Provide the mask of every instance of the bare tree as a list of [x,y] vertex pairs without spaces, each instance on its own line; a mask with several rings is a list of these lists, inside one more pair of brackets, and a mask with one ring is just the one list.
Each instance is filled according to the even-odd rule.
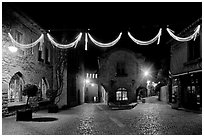
[[49,97],[50,99],[50,100],[53,104],[57,104],[60,100],[60,95],[62,94],[63,90],[63,83],[64,71],[67,65],[67,60],[66,51],[67,50],[63,51],[60,49],[56,49],[57,53],[56,56],[57,58],[55,60],[55,64],[54,68],[55,74],[54,72],[55,77],[54,77],[56,81],[56,85],[55,89],[51,90],[50,88],[47,92],[48,99]]

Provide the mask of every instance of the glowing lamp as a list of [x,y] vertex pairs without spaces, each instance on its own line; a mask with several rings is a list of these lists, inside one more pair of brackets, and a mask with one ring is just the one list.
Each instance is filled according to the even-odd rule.
[[93,87],[94,85],[92,82],[91,86]]
[[148,76],[149,75],[149,71],[145,71],[144,74],[144,76]]
[[147,82],[148,86],[149,85],[151,81],[149,79]]
[[9,46],[8,48],[12,53],[17,52],[18,48],[14,46]]
[[85,82],[86,84],[90,83],[90,80],[86,79]]

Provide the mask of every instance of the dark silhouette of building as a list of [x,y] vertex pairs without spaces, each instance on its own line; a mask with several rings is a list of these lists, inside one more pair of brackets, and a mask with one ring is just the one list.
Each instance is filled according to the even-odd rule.
[[[169,93],[170,95],[170,101],[173,105],[175,108],[181,107],[193,109],[201,109],[202,105],[202,33],[201,29],[198,35],[195,40],[196,41],[192,40],[185,42],[180,42],[173,39],[171,40],[167,43],[171,48],[171,52],[170,69],[172,80],[172,91],[171,89]],[[195,29],[200,24],[202,29],[201,21],[202,23],[202,19],[200,18],[188,27],[178,34],[179,37],[185,37],[189,36],[193,34]]]

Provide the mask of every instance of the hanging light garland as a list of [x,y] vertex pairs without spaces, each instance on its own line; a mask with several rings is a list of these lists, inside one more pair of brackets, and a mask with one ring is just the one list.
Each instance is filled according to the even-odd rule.
[[194,42],[200,30],[200,25],[199,25],[194,29],[194,33],[192,35],[185,38],[177,37],[179,36],[174,35],[174,31],[170,30],[172,29],[167,28],[167,30],[170,36],[172,36],[175,40],[183,42],[185,41],[189,41],[193,39],[194,37]]
[[14,45],[20,48],[30,48],[36,46],[40,41],[40,46],[41,48],[44,41],[44,34],[41,34],[40,38],[35,41],[35,42],[28,44],[22,44],[18,42],[14,39],[10,33],[8,33],[9,36],[11,40]]
[[85,34],[85,50],[87,50],[88,41],[88,37],[86,32]]
[[66,49],[67,48],[71,48],[72,47],[76,48],[76,47],[78,43],[81,39],[82,35],[82,33],[78,33],[80,34],[75,38],[76,40],[71,43],[67,44],[60,44],[54,41],[54,39],[48,32],[47,34],[48,38],[52,44],[54,44],[56,47]]
[[122,33],[122,31],[117,38],[113,41],[108,43],[103,43],[96,41],[88,32],[88,35],[92,42],[96,45],[100,47],[109,47],[113,46],[120,40]]
[[157,45],[158,45],[160,41],[160,37],[162,33],[162,30],[161,27],[157,35],[152,39],[148,41],[141,41],[136,39],[132,36],[130,32],[128,32],[129,37],[136,43],[140,45],[148,45],[153,43],[158,39]]
[[[96,45],[100,47],[110,47],[115,45],[120,39],[122,35],[122,31],[117,38],[113,41],[108,43],[102,43],[95,40],[89,33],[85,33],[85,50],[87,50],[88,42],[88,38]],[[82,36],[82,32],[80,32],[79,35],[76,36],[75,41],[71,42],[73,43],[65,44],[60,44],[54,41],[54,39],[48,32],[47,35],[48,38],[52,44],[59,48],[65,49],[68,48],[72,48],[72,47],[76,48],[77,45],[80,40],[81,40]],[[42,35],[34,42],[29,44],[22,44],[18,42],[14,39],[10,33],[8,33],[9,36],[11,40],[14,45],[20,48],[30,48],[36,46],[40,41],[40,43],[39,49],[42,49],[42,46],[44,42],[44,34],[40,34]],[[199,33],[200,29],[200,25],[199,25],[194,29],[194,33],[192,35],[185,38],[177,37],[179,36],[174,35],[174,31],[170,30],[172,29],[166,28],[166,29],[170,36],[172,36],[175,40],[183,42],[185,41],[189,41],[193,39],[195,40],[197,36]],[[148,41],[144,41],[138,40],[133,37],[130,32],[128,32],[128,36],[136,43],[140,45],[148,45],[154,43],[157,39],[157,46],[160,42],[160,38],[162,33],[162,29],[161,27],[157,35],[152,39]]]

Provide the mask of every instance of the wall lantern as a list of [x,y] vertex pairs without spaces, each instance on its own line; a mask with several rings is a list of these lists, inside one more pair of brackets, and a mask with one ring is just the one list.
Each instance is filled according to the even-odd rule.
[[9,46],[8,48],[10,52],[14,53],[17,52],[18,48],[14,46]]
[[151,73],[147,70],[145,71],[144,72],[144,76],[146,77]]
[[89,78],[88,80],[87,78],[85,81],[86,84],[89,84],[90,82]]

